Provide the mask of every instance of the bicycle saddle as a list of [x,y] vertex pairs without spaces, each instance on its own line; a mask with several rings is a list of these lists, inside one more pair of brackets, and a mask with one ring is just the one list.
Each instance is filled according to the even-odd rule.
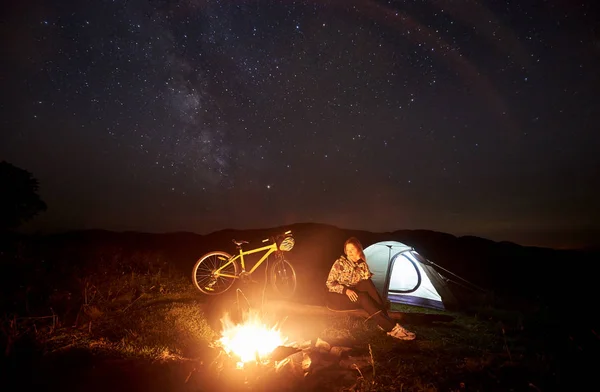
[[241,246],[242,244],[246,244],[250,242],[243,240],[237,240],[233,239],[232,242],[237,246]]

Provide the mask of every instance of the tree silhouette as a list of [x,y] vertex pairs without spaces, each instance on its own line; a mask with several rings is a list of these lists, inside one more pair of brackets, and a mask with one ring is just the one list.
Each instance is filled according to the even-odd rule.
[[19,168],[3,160],[0,164],[0,231],[17,228],[21,224],[29,220],[41,212],[45,211],[47,207],[38,194],[38,181],[27,171]]

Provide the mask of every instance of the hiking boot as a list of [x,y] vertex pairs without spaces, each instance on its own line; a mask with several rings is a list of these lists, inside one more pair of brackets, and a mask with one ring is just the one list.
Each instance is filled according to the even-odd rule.
[[399,324],[396,324],[392,331],[388,332],[387,334],[395,338],[402,340],[412,340],[416,337],[415,333],[409,331],[404,328]]

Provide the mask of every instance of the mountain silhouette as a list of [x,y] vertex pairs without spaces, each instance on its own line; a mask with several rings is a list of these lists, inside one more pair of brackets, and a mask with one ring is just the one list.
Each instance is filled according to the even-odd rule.
[[411,246],[422,255],[442,268],[442,275],[449,277],[445,270],[500,297],[511,298],[515,301],[538,300],[554,302],[576,298],[579,304],[591,295],[591,273],[584,271],[598,259],[599,252],[591,250],[564,250],[523,246],[509,242],[498,242],[474,236],[459,237],[446,233],[427,230],[400,230],[380,233],[340,228],[332,225],[315,223],[297,223],[280,227],[246,230],[228,228],[204,235],[187,232],[155,233],[135,232],[116,232],[104,230],[84,230],[34,237],[41,248],[68,249],[72,252],[121,252],[123,257],[138,252],[160,252],[170,265],[189,275],[196,260],[209,251],[222,250],[231,254],[236,252],[232,239],[250,241],[246,248],[261,246],[262,240],[272,235],[291,230],[296,240],[296,247],[287,255],[298,272],[299,286],[306,289],[300,295],[308,301],[320,292],[333,261],[342,254],[343,243],[350,235],[359,238],[364,247],[379,241],[394,240]]

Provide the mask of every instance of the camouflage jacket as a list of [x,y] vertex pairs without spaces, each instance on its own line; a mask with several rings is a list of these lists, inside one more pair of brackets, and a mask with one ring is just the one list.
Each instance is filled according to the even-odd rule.
[[354,286],[361,280],[365,280],[371,278],[372,275],[366,262],[360,259],[357,263],[355,263],[349,260],[344,256],[340,256],[334,263],[329,273],[326,283],[327,288],[331,292],[342,294],[345,293],[346,288]]

